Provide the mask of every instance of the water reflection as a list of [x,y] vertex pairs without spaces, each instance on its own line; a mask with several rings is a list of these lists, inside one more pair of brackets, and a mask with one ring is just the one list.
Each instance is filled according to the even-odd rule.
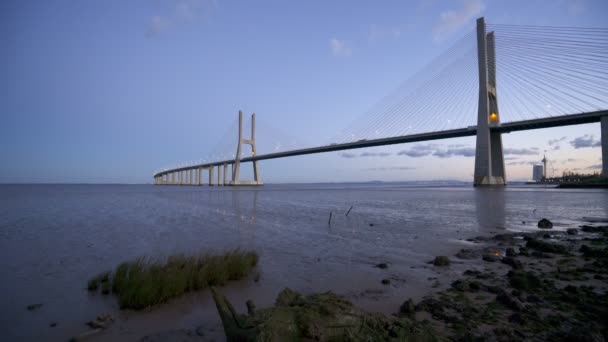
[[493,231],[496,229],[505,229],[505,189],[501,187],[492,188],[488,187],[489,188],[475,188],[474,193],[474,197],[476,205],[476,211],[477,219],[480,231],[484,232]]

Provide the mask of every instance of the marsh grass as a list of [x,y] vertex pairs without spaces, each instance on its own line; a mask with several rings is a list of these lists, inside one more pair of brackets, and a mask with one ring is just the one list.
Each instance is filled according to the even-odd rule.
[[201,290],[211,286],[221,286],[232,280],[237,280],[246,276],[257,264],[259,256],[254,252],[236,249],[220,255],[203,254],[196,256],[175,255],[167,258],[165,262],[159,262],[149,258],[139,258],[131,262],[120,263],[110,277],[112,282],[107,282],[107,288],[102,283],[102,291],[112,291],[118,298],[120,308],[141,309],[162,303],[188,292]]

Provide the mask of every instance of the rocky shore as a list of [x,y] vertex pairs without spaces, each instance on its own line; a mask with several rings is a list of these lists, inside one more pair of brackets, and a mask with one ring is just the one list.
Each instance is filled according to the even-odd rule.
[[587,225],[562,231],[553,231],[546,222],[540,222],[544,230],[532,233],[515,233],[473,238],[474,248],[461,250],[453,257],[441,256],[432,261],[433,267],[448,268],[464,260],[473,261],[474,267],[468,269],[445,290],[431,293],[416,304],[411,298],[395,306],[396,312],[391,316],[363,312],[344,298],[330,292],[305,296],[287,289],[280,293],[274,307],[256,312],[253,302],[247,304],[252,309],[246,314],[238,314],[221,294],[214,292],[214,298],[223,323],[228,341],[254,340],[259,341],[306,339],[325,341],[411,340],[416,341],[517,341],[605,341],[608,335],[608,226]]
[[[554,229],[550,221],[541,219],[536,232],[508,233],[467,239],[468,248],[459,250],[453,255],[438,256],[421,266],[437,275],[428,279],[427,295],[421,298],[405,298],[389,305],[394,307],[392,315],[369,312],[354,305],[346,297],[330,292],[305,295],[288,289],[279,292],[274,305],[268,308],[257,308],[253,300],[246,302],[247,312],[237,312],[225,296],[215,288],[211,289],[227,341],[276,341],[299,340],[338,341],[604,341],[608,338],[608,227],[596,223],[563,230]],[[202,326],[193,330],[183,329],[145,336],[140,341],[193,341],[222,340],[217,329],[212,331]],[[381,263],[370,266],[387,272],[392,268],[391,263]]]

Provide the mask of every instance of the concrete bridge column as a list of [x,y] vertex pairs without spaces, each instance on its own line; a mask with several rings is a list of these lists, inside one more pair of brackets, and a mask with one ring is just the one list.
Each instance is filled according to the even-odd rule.
[[214,166],[210,166],[209,169],[209,186],[213,186],[214,184]]
[[228,184],[228,164],[226,163],[224,163],[223,168],[223,184],[226,185]]
[[477,36],[479,79],[479,94],[476,151],[475,159],[474,182],[474,186],[505,186],[505,178],[504,163],[501,134],[497,132],[491,132],[491,127],[500,125],[497,99],[496,84],[495,50],[494,33],[491,32],[486,35],[485,23],[484,18],[477,19]]
[[199,167],[197,170],[198,170],[197,175],[197,185],[200,186],[201,184],[201,180],[202,168]]
[[217,185],[219,186],[223,184],[223,180],[221,180],[222,173],[222,169],[218,164],[217,181]]
[[602,173],[603,177],[608,177],[608,116],[601,116],[601,131],[602,165]]

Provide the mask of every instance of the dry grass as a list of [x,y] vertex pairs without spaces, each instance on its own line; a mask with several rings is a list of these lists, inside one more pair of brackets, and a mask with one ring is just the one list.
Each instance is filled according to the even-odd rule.
[[[259,258],[256,252],[244,251],[236,249],[220,255],[203,254],[198,256],[191,256],[177,255],[169,257],[164,263],[154,261],[149,258],[140,258],[132,262],[126,262],[119,265],[111,275],[111,290],[118,297],[120,308],[141,309],[162,303],[188,292],[200,290],[215,285],[223,285],[231,280],[237,280],[247,276],[252,269],[256,266]],[[95,278],[89,282],[89,289],[92,283]],[[107,290],[109,293],[109,282]]]

